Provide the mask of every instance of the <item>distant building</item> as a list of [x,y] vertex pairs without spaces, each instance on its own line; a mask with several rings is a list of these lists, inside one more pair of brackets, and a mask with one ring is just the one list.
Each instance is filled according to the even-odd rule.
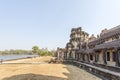
[[48,52],[48,49],[47,48],[43,48],[40,50],[47,52]]

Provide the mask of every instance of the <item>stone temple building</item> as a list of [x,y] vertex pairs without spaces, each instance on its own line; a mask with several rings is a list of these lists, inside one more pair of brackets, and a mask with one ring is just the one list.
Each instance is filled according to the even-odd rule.
[[72,28],[70,36],[70,40],[69,41],[66,45],[65,52],[65,59],[76,59],[77,61],[78,57],[78,54],[76,52],[81,49],[82,49],[82,44],[87,41],[89,34],[84,31],[83,32],[81,27],[77,27],[79,28]]
[[[78,66],[78,62],[80,67],[81,66],[87,70],[96,74],[103,75],[101,76],[109,78],[109,80],[120,80],[120,74],[117,72],[120,72],[120,25],[110,29],[106,29],[102,30],[100,34],[96,37],[92,34],[89,38],[89,34],[87,32],[83,31],[81,27],[76,28],[72,28],[70,36],[70,40],[69,41],[64,49],[61,49],[61,52],[62,58],[66,61],[70,60],[68,61],[76,62]],[[107,69],[109,71],[107,71],[103,69]],[[57,50],[57,54],[59,51],[60,50]]]
[[120,66],[120,26],[117,26],[113,28],[108,30],[106,29],[102,30],[99,36],[98,34],[96,38],[93,34],[89,37],[89,34],[87,32],[83,31],[81,27],[76,28],[72,28],[70,36],[70,40],[69,41],[66,45],[65,49],[60,50],[63,52],[61,52],[63,56],[64,59],[70,59],[84,62],[89,63],[103,64],[113,66]]

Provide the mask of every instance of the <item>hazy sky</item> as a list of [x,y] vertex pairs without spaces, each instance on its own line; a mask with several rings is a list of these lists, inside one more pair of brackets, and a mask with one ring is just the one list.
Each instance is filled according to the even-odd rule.
[[102,29],[107,28],[111,28],[116,26],[120,24],[120,0],[0,0],[0,50],[11,49],[31,49],[33,45],[37,45],[41,48],[56,49],[56,47],[65,47],[66,43],[70,40],[69,39],[71,28],[80,26],[82,27],[84,31],[88,32],[90,34],[95,34],[95,35],[99,34]]

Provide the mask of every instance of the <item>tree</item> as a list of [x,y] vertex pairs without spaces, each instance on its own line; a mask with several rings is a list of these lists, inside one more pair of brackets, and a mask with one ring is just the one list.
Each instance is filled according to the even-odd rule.
[[51,50],[51,54],[54,58],[56,54],[55,55],[56,51],[54,50],[55,49]]
[[34,53],[38,53],[39,49],[39,47],[37,46],[33,46],[32,49],[33,54]]

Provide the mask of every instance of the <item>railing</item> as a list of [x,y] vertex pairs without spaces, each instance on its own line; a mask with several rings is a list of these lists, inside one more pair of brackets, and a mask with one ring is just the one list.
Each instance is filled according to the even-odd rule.
[[120,80],[120,72],[117,72],[109,70],[99,67],[92,65],[81,62],[77,61],[69,60],[64,60],[64,63],[69,63],[77,66],[87,71],[100,77],[104,79],[102,80]]

